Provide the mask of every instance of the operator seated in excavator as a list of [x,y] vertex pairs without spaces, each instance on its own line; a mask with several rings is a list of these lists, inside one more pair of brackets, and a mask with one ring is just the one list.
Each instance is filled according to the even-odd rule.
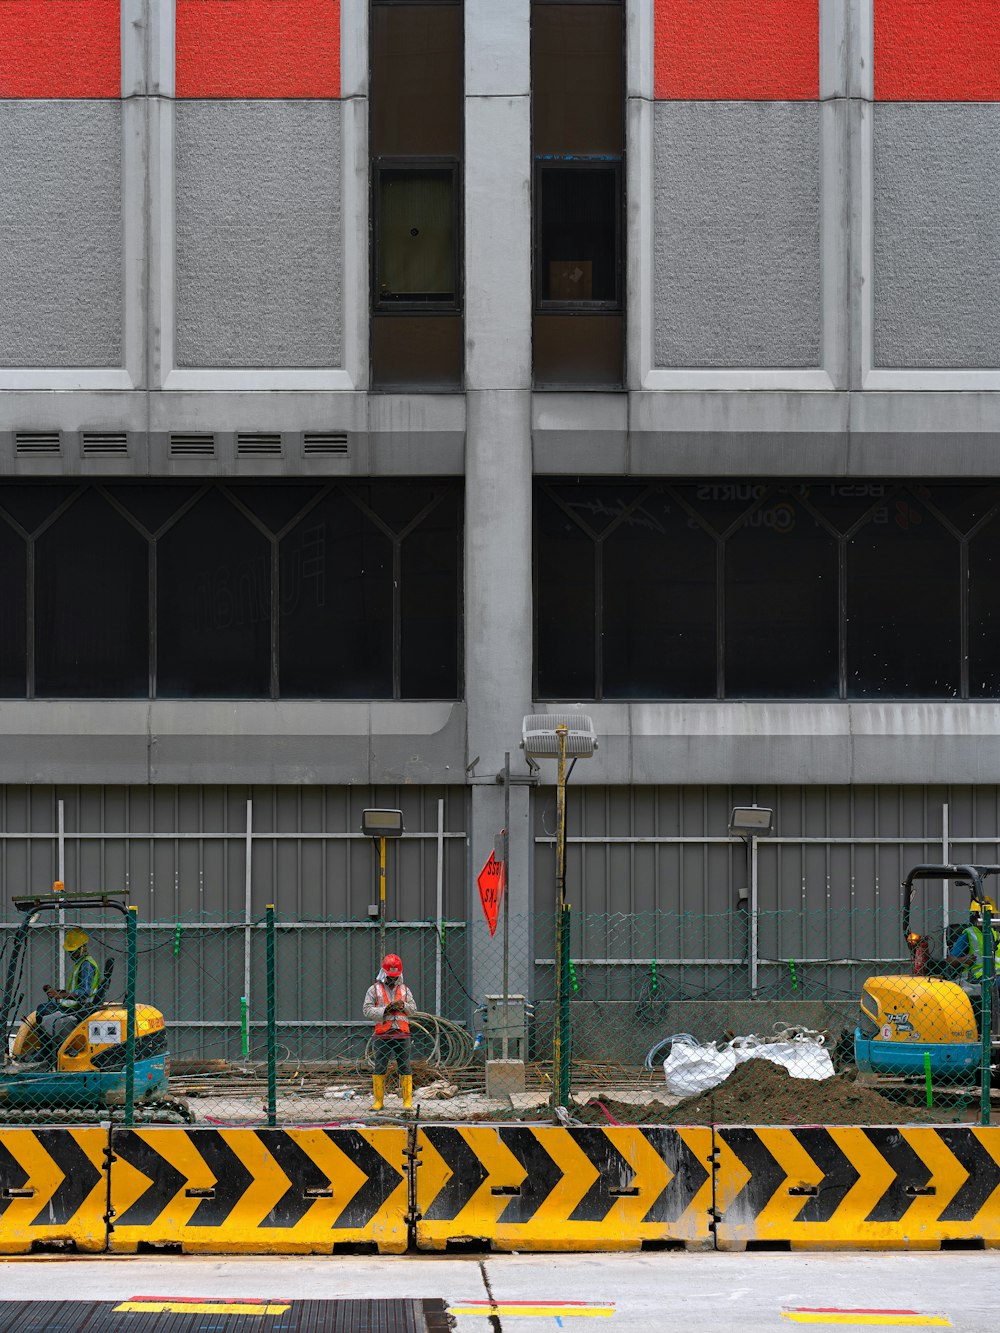
[[[965,992],[977,996],[981,994],[984,968],[984,950],[983,933],[984,913],[987,907],[990,913],[995,961],[995,976],[991,1010],[991,1029],[994,1036],[1000,1034],[1000,954],[1000,923],[997,919],[997,909],[991,898],[980,899],[973,897],[970,903],[969,922],[954,939],[948,951],[948,968],[953,971],[961,970],[963,974],[960,983]],[[957,887],[965,886],[962,881],[957,881]]]
[[101,977],[99,966],[88,951],[89,937],[82,929],[75,927],[67,931],[64,946],[73,962],[73,968],[66,989],[57,989],[50,985],[43,986],[47,998],[36,1010],[35,1016],[39,1047],[36,1062],[49,1065],[59,1044],[60,1031],[64,1033],[78,1021],[79,1012],[98,991]]

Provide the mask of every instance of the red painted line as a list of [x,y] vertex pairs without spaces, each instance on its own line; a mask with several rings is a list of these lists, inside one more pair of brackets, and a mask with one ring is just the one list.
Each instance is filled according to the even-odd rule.
[[878,0],[874,4],[874,84],[876,100],[965,101],[1000,101],[1000,0]]
[[819,0],[655,0],[655,97],[662,100],[816,100],[819,95]]
[[3,0],[0,24],[0,98],[22,98],[43,99],[68,98],[118,99],[121,94],[120,52],[120,0]]
[[340,98],[340,0],[176,0],[176,94],[183,98]]

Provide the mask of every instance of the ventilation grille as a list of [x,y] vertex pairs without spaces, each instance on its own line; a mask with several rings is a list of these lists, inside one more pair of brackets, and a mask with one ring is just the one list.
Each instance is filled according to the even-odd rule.
[[306,432],[303,447],[305,456],[346,456],[348,452],[348,443],[346,433],[314,433]]
[[215,453],[215,436],[211,434],[170,434],[170,455],[176,457],[212,457]]
[[126,432],[113,432],[83,431],[82,436],[82,452],[84,457],[125,457],[128,453],[128,438]]
[[236,438],[237,442],[237,457],[280,457],[282,453],[282,436],[278,433],[238,433]]
[[61,442],[60,431],[17,431],[15,435],[15,450],[17,455],[34,457],[59,456],[61,448]]

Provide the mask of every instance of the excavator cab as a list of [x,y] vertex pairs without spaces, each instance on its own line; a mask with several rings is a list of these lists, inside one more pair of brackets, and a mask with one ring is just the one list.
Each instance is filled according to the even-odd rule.
[[[982,1062],[981,1035],[976,1017],[980,987],[963,979],[960,965],[948,955],[954,936],[964,928],[942,921],[940,932],[929,930],[927,912],[919,923],[915,920],[914,897],[918,886],[929,880],[952,882],[968,890],[970,905],[991,901],[984,885],[990,877],[1000,875],[1000,865],[960,865],[922,864],[911,869],[902,885],[902,931],[911,960],[910,974],[871,977],[863,984],[854,1047],[855,1063],[862,1072],[888,1076],[938,1079],[944,1084],[971,1081]],[[1000,921],[992,927],[1000,939]]]
[[[51,893],[17,896],[12,900],[21,919],[9,943],[0,1002],[0,1124],[33,1112],[74,1112],[82,1116],[108,1114],[107,1108],[125,1105],[129,1014],[128,1000],[110,996],[115,976],[114,957],[104,959],[99,983],[93,994],[43,1026],[36,1009],[15,1019],[25,997],[22,988],[27,952],[37,938],[59,926],[65,913],[112,912],[128,917],[124,895],[104,892],[70,893],[56,885]],[[164,1015],[151,1005],[135,1002],[133,1101],[143,1118],[158,1118],[150,1111],[163,1110],[165,1119],[189,1119],[185,1106],[168,1098],[169,1060]],[[135,957],[128,972],[135,977]]]

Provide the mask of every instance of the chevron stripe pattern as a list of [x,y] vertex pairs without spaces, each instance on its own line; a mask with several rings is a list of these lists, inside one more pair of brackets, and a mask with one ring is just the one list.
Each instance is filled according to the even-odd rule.
[[755,1241],[788,1242],[792,1247],[895,1248],[935,1249],[949,1239],[981,1239],[990,1247],[1000,1245],[1000,1130],[957,1125],[944,1127],[887,1127],[717,1128],[716,1240],[719,1249],[738,1250]]
[[106,1245],[107,1171],[106,1164],[107,1132],[98,1128],[28,1128],[0,1130],[0,1254],[24,1253],[36,1242],[70,1242],[82,1251],[103,1251]]
[[482,1239],[498,1250],[625,1250],[656,1241],[736,1251],[756,1242],[784,1243],[793,1248],[938,1248],[948,1240],[972,1240],[1000,1249],[1000,1129],[964,1125],[901,1127],[580,1127],[510,1124],[362,1129],[157,1128],[133,1130],[56,1127],[0,1129],[0,1254],[24,1253],[36,1242],[63,1242],[85,1251],[135,1252],[142,1242],[208,1253],[332,1253],[340,1244],[366,1243],[385,1253],[445,1249],[451,1239]]
[[417,1133],[417,1248],[444,1249],[451,1238],[487,1239],[496,1250],[638,1249],[643,1241],[680,1240],[692,1248],[711,1246],[712,1166],[712,1131],[707,1128],[576,1128],[512,1125],[491,1127],[428,1126]]
[[184,1252],[247,1253],[332,1253],[339,1244],[364,1242],[376,1244],[380,1252],[401,1252],[407,1248],[408,1138],[406,1129],[170,1129],[114,1130],[112,1143],[110,1250],[133,1253],[141,1242],[179,1245]]

